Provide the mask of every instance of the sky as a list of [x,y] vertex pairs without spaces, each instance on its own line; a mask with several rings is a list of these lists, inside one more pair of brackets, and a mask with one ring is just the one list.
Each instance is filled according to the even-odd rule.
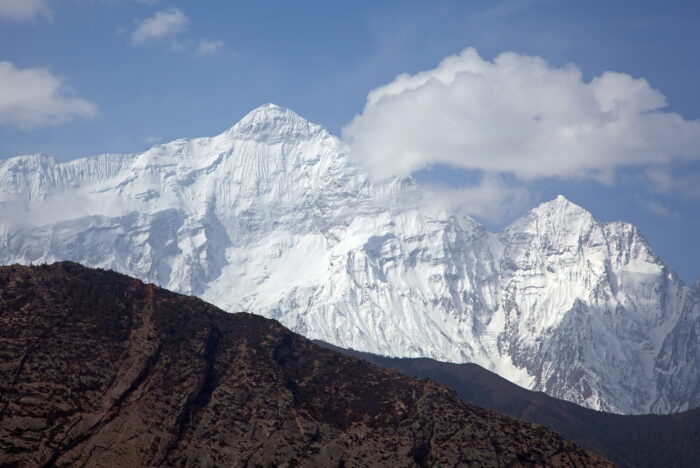
[[696,45],[700,44],[700,2],[523,0],[515,1],[308,1],[28,0],[0,0],[0,158],[42,152],[63,161],[102,153],[131,153],[172,139],[220,134],[257,106],[270,102],[285,106],[346,140],[353,156],[377,178],[411,174],[422,183],[437,188],[449,203],[462,204],[490,229],[496,231],[532,207],[560,193],[594,213],[602,221],[622,220],[636,224],[660,257],[688,283],[700,277],[700,62]]

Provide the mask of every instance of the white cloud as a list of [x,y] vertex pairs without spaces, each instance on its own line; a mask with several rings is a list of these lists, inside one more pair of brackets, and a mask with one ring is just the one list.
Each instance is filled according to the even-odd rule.
[[441,187],[433,185],[424,187],[422,203],[434,208],[447,210],[451,212],[457,210],[478,218],[484,221],[500,224],[522,213],[525,209],[533,204],[532,196],[525,187],[512,187],[507,184],[497,175],[487,174],[476,185],[458,188],[448,187]]
[[219,40],[200,40],[196,50],[196,54],[202,56],[214,54],[221,50],[223,46],[223,41]]
[[34,68],[20,69],[10,62],[0,62],[0,124],[12,125],[22,128],[29,128],[59,124],[70,120],[76,117],[89,118],[97,114],[97,107],[91,102],[74,96],[64,85],[61,79],[44,69]]
[[445,164],[461,168],[514,175],[525,180],[547,177],[592,178],[601,181],[611,181],[617,167],[667,163],[676,159],[700,159],[700,121],[689,121],[674,113],[661,111],[666,104],[665,97],[646,82],[621,73],[607,72],[585,83],[578,68],[572,65],[561,68],[551,66],[541,58],[504,52],[492,61],[484,60],[470,47],[458,55],[447,57],[436,68],[411,75],[402,73],[392,82],[369,92],[364,110],[342,130],[353,156],[379,178],[395,175],[405,175],[434,164]]
[[185,51],[200,56],[212,55],[220,51],[224,44],[221,40],[200,40],[196,41],[188,38],[182,38],[181,34],[186,31],[190,21],[188,17],[179,9],[175,8],[171,8],[157,12],[153,16],[139,22],[136,28],[131,35],[131,43],[135,46],[141,46],[151,41],[161,41],[168,40],[169,48],[174,51]]
[[185,30],[189,21],[182,11],[176,8],[171,8],[154,13],[152,17],[142,20],[132,34],[131,39],[131,43],[136,46],[140,46],[151,40],[159,40],[173,37]]
[[50,16],[50,12],[44,0],[0,0],[0,16],[15,21],[22,21],[31,20],[40,15]]

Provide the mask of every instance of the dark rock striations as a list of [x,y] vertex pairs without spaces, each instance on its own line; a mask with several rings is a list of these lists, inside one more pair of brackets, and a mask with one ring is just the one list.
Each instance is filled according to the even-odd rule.
[[41,267],[0,266],[0,465],[7,466],[441,466],[611,466],[605,460],[570,443],[546,429],[461,402],[452,391],[431,381],[414,379],[320,347],[274,322],[251,314],[227,314],[195,298],[179,295],[113,272],[89,269],[66,262]]

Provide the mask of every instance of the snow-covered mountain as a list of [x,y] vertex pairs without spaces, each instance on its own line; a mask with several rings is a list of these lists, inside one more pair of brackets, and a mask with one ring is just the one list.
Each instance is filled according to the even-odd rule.
[[657,258],[635,227],[624,223],[600,223],[591,213],[561,197],[539,206],[499,233],[491,233],[464,213],[442,211],[423,203],[423,190],[409,178],[374,183],[350,161],[339,139],[281,106],[264,105],[217,137],[179,140],[134,155],[105,155],[62,163],[41,155],[19,157],[0,162],[0,263],[38,263],[69,260],[126,273],[176,291],[199,296],[227,310],[252,312],[277,319],[299,333],[344,347],[393,356],[426,356],[444,361],[475,362],[519,384],[598,409],[625,413],[668,412],[700,405],[700,286],[688,288]]

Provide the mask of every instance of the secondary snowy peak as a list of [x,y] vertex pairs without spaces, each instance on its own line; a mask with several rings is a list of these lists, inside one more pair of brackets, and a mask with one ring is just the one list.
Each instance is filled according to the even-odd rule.
[[552,234],[568,234],[596,223],[595,217],[590,212],[566,199],[563,195],[559,195],[550,201],[541,204],[511,224],[505,231],[531,231],[535,234],[542,232],[546,232]]
[[3,171],[12,170],[19,172],[23,170],[27,170],[39,166],[43,166],[55,163],[55,160],[52,156],[41,153],[37,153],[35,154],[21,155],[0,161],[0,167]]
[[561,196],[532,210],[496,235],[461,213],[423,207],[421,189],[411,178],[374,183],[350,160],[340,139],[284,107],[268,104],[254,110],[230,129],[214,137],[175,140],[132,155],[105,155],[60,163],[39,154],[0,162],[0,263],[50,263],[61,259],[119,271],[179,292],[197,295],[229,311],[245,310],[276,319],[297,332],[341,346],[380,354],[410,357],[425,356],[453,362],[474,361],[522,385],[595,408],[622,412],[671,411],[695,401],[700,374],[682,374],[681,368],[700,368],[700,354],[687,350],[692,337],[680,323],[700,323],[696,297],[660,261],[634,226],[624,223],[601,223],[589,212]]
[[308,138],[320,132],[326,132],[323,127],[311,123],[289,109],[274,104],[268,103],[257,108],[249,113],[229,130],[226,134],[235,138],[252,139],[262,141],[276,141],[293,138]]
[[574,218],[580,218],[593,221],[594,217],[592,213],[580,206],[570,201],[562,195],[558,195],[552,200],[541,204],[531,211],[540,218],[547,218],[555,222],[559,221],[564,222]]
[[3,183],[0,186],[0,203],[5,202],[13,202],[18,201],[25,202],[29,202],[35,199],[41,199],[45,193],[47,187],[50,183],[46,176],[47,168],[55,166],[55,160],[50,156],[42,154],[33,154],[14,157],[0,162],[0,179]]

